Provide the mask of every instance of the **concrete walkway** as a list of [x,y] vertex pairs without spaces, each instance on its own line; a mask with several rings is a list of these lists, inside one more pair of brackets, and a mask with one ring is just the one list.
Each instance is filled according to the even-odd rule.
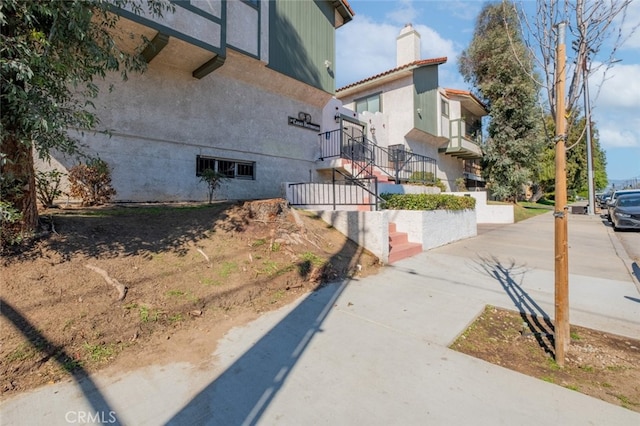
[[[476,237],[441,247],[389,266],[376,276],[330,285],[225,336],[211,359],[199,365],[181,364],[154,366],[116,377],[92,376],[89,382],[56,384],[14,397],[0,405],[2,425],[51,425],[83,423],[77,419],[99,416],[105,424],[148,425],[426,425],[639,425],[640,414],[537,379],[446,349],[488,304],[553,316],[554,262],[553,216],[549,213],[520,223],[485,230]],[[596,217],[571,215],[569,223],[571,323],[640,339],[640,294],[629,262],[611,230]]]

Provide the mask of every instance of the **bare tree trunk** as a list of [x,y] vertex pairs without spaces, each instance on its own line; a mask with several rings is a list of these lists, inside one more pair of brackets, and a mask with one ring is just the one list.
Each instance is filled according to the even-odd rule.
[[[30,146],[20,142],[11,132],[7,132],[0,145],[0,151],[5,157],[4,164],[1,165],[0,173],[4,181],[2,195],[3,201],[9,202],[13,206],[22,213],[21,223],[19,229],[21,233],[26,234],[34,232],[38,225],[38,216],[35,180],[34,162],[32,152]],[[2,226],[6,226],[3,222]]]

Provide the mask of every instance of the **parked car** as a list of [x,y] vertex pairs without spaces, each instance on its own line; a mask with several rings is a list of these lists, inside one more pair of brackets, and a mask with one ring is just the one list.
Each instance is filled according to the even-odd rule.
[[611,192],[606,192],[604,193],[596,194],[596,198],[600,208],[602,209],[606,209],[607,205],[606,204],[608,200],[609,200],[611,196]]
[[621,229],[640,229],[640,191],[633,193],[626,193],[618,196],[611,210],[611,223],[612,221],[614,231]]
[[618,190],[613,192],[610,199],[607,202],[607,219],[612,222],[612,216],[611,216],[613,208],[615,205],[617,197],[623,194],[640,194],[640,189],[628,189],[624,190]]

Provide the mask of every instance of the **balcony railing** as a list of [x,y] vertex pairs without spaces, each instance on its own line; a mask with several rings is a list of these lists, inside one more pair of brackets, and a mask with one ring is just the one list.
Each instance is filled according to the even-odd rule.
[[320,134],[321,148],[321,160],[329,158],[343,158],[351,161],[356,168],[354,177],[368,177],[374,175],[374,171],[377,170],[397,183],[434,183],[436,175],[436,159],[406,151],[404,145],[395,145],[387,147],[382,147],[367,139],[363,136],[352,136],[340,129]]
[[287,185],[287,199],[291,205],[307,208],[315,208],[327,206],[331,206],[333,210],[337,210],[340,205],[341,209],[352,207],[367,206],[372,210],[376,210],[379,202],[382,201],[378,195],[377,190],[377,177],[358,178],[354,178],[334,169],[331,181],[318,183],[311,182],[291,183]]

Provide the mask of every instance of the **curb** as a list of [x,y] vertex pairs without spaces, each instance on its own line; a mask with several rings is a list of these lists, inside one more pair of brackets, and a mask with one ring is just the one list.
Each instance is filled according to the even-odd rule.
[[633,265],[635,263],[629,256],[624,247],[617,237],[615,233],[611,227],[607,227],[607,233],[617,255],[622,261],[638,291],[640,294],[640,278],[634,270]]

